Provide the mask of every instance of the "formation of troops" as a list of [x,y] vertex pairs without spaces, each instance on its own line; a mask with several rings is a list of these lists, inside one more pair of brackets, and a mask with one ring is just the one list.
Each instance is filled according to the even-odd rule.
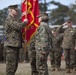
[[[29,54],[29,57],[31,69],[31,75],[50,75],[48,74],[48,70],[47,61],[48,55],[50,55],[51,61],[50,59],[51,65],[51,71],[58,71],[62,68],[60,68],[61,64],[61,60],[62,52],[64,53],[65,61],[66,64],[65,65],[66,73],[70,73],[74,71],[76,71],[76,29],[72,27],[72,19],[70,18],[63,24],[58,27],[56,27],[52,29],[50,28],[48,23],[49,19],[48,14],[44,13],[38,16],[37,17],[39,21],[40,25],[37,30],[35,35],[34,36],[31,40],[29,45],[27,46]],[[15,17],[18,15],[18,9],[17,5],[12,5],[8,7],[9,14],[7,18],[6,19],[5,24],[5,28],[4,26],[6,33],[5,32],[6,39],[4,43],[4,48],[6,51],[6,75],[15,75],[15,73],[18,67],[19,50],[20,49],[22,40],[21,36],[21,32],[22,28],[24,28],[28,22],[28,19],[26,19],[22,22]],[[23,15],[26,15],[26,13],[23,13]],[[67,28],[65,28],[63,27],[67,26]]]

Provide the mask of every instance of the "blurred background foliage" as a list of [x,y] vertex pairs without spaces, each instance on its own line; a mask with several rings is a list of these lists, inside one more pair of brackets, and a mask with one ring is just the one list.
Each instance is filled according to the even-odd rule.
[[[68,17],[71,17],[73,20],[73,24],[76,25],[76,4],[71,4],[68,6],[64,5],[59,2],[57,2],[53,0],[52,0],[49,2],[46,1],[48,0],[39,0],[39,4],[40,8],[39,6],[40,10],[41,13],[46,12],[49,14],[50,21],[49,21],[51,25],[60,25],[65,22]],[[2,9],[4,10],[0,10],[0,25],[3,25],[6,17],[7,17],[8,11],[7,13],[7,8]],[[48,9],[50,5],[50,8],[51,8],[51,4],[52,5],[56,6],[56,8],[52,9],[49,9]],[[19,10],[19,15],[21,13],[21,10]],[[21,4],[19,4],[19,7],[21,7]],[[19,16],[19,17],[20,17],[21,16]]]

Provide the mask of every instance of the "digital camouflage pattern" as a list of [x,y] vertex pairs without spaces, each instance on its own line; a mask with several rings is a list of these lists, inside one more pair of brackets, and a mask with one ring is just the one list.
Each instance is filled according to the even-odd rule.
[[[63,38],[62,47],[65,48],[69,49],[70,48],[74,48],[76,45],[76,31],[73,27],[69,27],[65,29],[63,35],[62,34]],[[62,30],[63,30],[63,26],[61,26],[56,30],[59,32]]]
[[51,51],[50,55],[51,61],[50,59],[51,63],[51,66],[55,68],[56,66],[56,68],[60,68],[61,64],[61,60],[62,50],[61,46],[62,44],[62,34],[57,34],[59,35],[53,36],[53,51]]
[[76,49],[74,53],[75,57],[75,62],[74,66],[76,69]]
[[[62,46],[64,48],[74,48],[76,45],[76,30],[74,28],[70,27],[69,27],[65,30],[64,35]],[[68,39],[68,40],[67,41],[67,39]]]
[[6,51],[6,75],[15,75],[16,70],[17,70],[18,65],[19,53],[19,48],[17,47],[9,47],[7,46],[5,47]]
[[47,58],[49,53],[52,49],[52,34],[48,25],[46,22],[41,22],[39,27],[36,33],[35,38],[35,42],[36,56],[36,62],[37,68],[39,75],[48,75],[48,69],[47,62]]
[[24,26],[25,28],[26,23],[24,21],[23,23],[17,20],[16,18],[12,17],[9,15],[6,19],[4,29],[5,27],[5,35],[6,41],[5,39],[4,46],[6,48],[4,48],[6,52],[6,75],[15,75],[16,70],[17,70],[18,65],[19,51],[20,48],[22,43],[21,42],[21,30]]
[[4,51],[3,47],[3,43],[0,42],[0,62],[3,62],[4,61],[3,52]]
[[25,22],[21,22],[19,21],[15,18],[13,18],[9,15],[6,19],[4,29],[5,27],[5,37],[6,39],[4,43],[4,46],[10,46],[17,47],[21,47],[21,41],[22,43],[21,39],[22,41],[21,36],[22,38],[21,34],[21,30],[24,26],[25,28],[26,23]]
[[37,75],[38,74],[36,66],[36,55],[35,42],[35,36],[33,36],[33,38],[31,40],[29,45],[28,46],[29,56],[31,68],[31,75],[35,75],[36,74]]
[[[46,50],[47,54],[50,50],[51,52],[52,46],[53,48],[52,43],[52,38],[53,36],[51,32],[50,28],[46,22],[41,22],[41,23],[37,31],[35,36],[36,38],[35,48],[39,50],[41,49],[41,51],[45,52]],[[50,46],[49,47],[49,45],[50,45]]]
[[[63,38],[62,47],[64,49],[64,53],[66,64],[66,68],[73,68],[74,66],[75,59],[73,58],[75,57],[74,54],[74,49],[76,46],[76,30],[72,27],[67,27],[64,32],[63,34]],[[58,31],[62,30],[63,25],[62,27],[61,25],[58,29]]]

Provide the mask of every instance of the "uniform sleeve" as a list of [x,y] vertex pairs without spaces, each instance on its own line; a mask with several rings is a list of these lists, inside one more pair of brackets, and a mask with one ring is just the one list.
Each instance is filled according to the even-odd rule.
[[53,35],[49,26],[45,27],[45,28],[48,35],[48,39],[50,46],[51,51],[53,48]]
[[22,22],[10,20],[11,19],[6,19],[5,24],[6,26],[4,27],[9,27],[16,30],[19,30],[25,27],[26,23],[27,22]]
[[62,26],[63,28],[62,24],[61,26],[57,28],[56,33],[59,34],[62,30]]
[[42,49],[43,51],[47,49],[45,49],[47,44],[46,34],[45,27],[41,25],[40,24],[39,29],[38,27],[35,37],[36,37],[35,41],[36,39],[35,48],[39,50]]
[[62,41],[63,39],[63,33],[60,33],[57,37],[58,42],[59,41]]

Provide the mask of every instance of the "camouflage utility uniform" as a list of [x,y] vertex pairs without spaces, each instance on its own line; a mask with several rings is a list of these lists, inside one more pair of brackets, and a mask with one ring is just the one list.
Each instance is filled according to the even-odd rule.
[[4,61],[3,52],[4,48],[3,47],[3,43],[0,43],[0,62],[3,62]]
[[38,74],[36,66],[36,55],[35,42],[35,37],[33,37],[30,42],[30,43],[28,47],[29,49],[28,48],[30,62],[31,68],[31,75],[37,75]]
[[46,22],[41,22],[39,27],[36,33],[35,38],[35,42],[36,56],[37,68],[39,75],[48,75],[48,71],[47,60],[48,55],[52,48],[52,34],[48,25]]
[[[74,49],[76,46],[76,30],[72,27],[67,27],[65,31],[64,32],[63,38],[62,47],[64,50],[65,59],[66,63],[66,69],[69,68],[70,69],[74,68],[74,61],[75,63],[74,54]],[[63,29],[61,28],[64,26],[60,26],[59,29],[59,31]]]
[[21,46],[21,28],[22,30],[23,26],[24,28],[26,23],[25,22],[21,22],[16,19],[13,17],[9,15],[8,16],[6,19],[5,24],[5,33],[6,41],[5,39],[4,45],[6,52],[6,75],[14,75],[17,69],[18,65],[19,51],[19,50]]
[[53,36],[53,49],[50,54],[51,62],[52,70],[55,70],[55,67],[58,71],[61,65],[61,61],[62,49],[61,51],[62,47],[61,49],[62,39],[62,34],[57,34],[59,35]]
[[[75,61],[74,66],[74,71],[76,71],[76,48],[74,51],[75,59],[74,57]],[[76,31],[76,28],[75,29]]]

